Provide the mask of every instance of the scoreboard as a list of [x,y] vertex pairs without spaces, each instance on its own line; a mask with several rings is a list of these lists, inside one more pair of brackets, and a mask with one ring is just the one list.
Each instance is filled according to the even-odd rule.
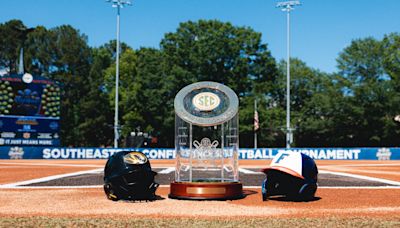
[[0,145],[41,146],[58,146],[60,143],[59,135],[60,125],[59,127],[61,97],[59,84],[57,82],[38,75],[27,74],[11,74],[0,76]]

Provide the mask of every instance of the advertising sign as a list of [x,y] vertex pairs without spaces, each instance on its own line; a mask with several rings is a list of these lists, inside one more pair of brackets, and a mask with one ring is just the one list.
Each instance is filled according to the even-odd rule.
[[[150,159],[175,159],[176,156],[175,149],[171,148],[82,148],[68,148],[39,146],[33,147],[23,146],[0,146],[0,159],[107,159],[115,153],[124,150],[139,151],[145,154]],[[264,160],[271,159],[277,154],[282,151],[289,151],[303,153],[308,155],[312,158],[318,160],[400,160],[400,148],[387,148],[384,147],[380,148],[294,148],[290,149],[278,148],[269,148],[249,149],[245,148],[239,149],[239,159],[246,160]]]
[[56,82],[40,76],[35,76],[27,73],[23,75],[21,74],[4,75],[0,77],[0,145],[30,145],[55,146],[59,145],[59,133],[60,105],[61,99],[60,92],[60,88]]

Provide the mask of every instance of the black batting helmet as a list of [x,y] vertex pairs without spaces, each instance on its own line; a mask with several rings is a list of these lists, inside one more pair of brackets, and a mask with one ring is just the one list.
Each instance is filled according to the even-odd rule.
[[129,200],[152,200],[156,198],[155,191],[159,185],[154,182],[154,178],[157,173],[152,170],[148,159],[145,154],[135,151],[122,151],[112,155],[107,162],[104,171],[104,190],[108,199],[115,201],[120,199]]

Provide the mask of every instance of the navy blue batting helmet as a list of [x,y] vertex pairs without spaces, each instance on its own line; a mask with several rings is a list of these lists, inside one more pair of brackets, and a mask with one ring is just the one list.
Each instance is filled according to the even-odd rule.
[[262,192],[263,202],[272,196],[283,196],[290,200],[301,201],[311,200],[314,198],[317,188],[318,170],[316,164],[313,159],[302,153],[298,152],[280,151],[273,159],[270,166],[262,170],[266,174],[266,178],[263,182],[262,187]]

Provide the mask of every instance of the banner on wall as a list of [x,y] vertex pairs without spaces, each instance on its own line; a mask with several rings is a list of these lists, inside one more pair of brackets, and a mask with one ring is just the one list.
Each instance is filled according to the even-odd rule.
[[[107,159],[113,154],[119,151],[126,150],[136,150],[142,152],[151,159],[175,159],[175,150],[171,148],[69,148],[47,147],[32,147],[10,146],[2,146],[0,149],[0,159]],[[244,148],[239,150],[239,159],[257,160],[258,159],[272,159],[278,152],[287,150],[306,154],[315,159],[320,160],[400,160],[400,148],[293,148],[289,149],[273,148],[248,149]]]
[[33,75],[27,73],[23,74],[7,74],[0,77],[0,146],[60,146],[59,130],[61,95],[60,88],[58,82],[46,78],[38,75]]

